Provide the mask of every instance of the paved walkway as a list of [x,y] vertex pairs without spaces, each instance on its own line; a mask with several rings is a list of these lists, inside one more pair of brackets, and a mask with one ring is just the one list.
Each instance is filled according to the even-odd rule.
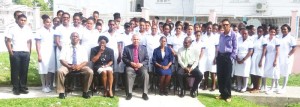
[[[172,95],[171,91],[169,96],[166,96],[154,95],[154,93],[150,93],[149,95],[149,99],[148,101],[144,101],[141,97],[141,90],[134,90],[133,97],[131,100],[125,100],[125,95],[124,91],[120,91],[115,94],[120,97],[119,98],[119,106],[122,107],[139,107],[142,105],[146,107],[151,105],[153,107],[161,107],[165,106],[178,107],[183,107],[188,105],[188,107],[204,107],[204,105],[200,102],[199,102],[197,98],[191,98],[188,93],[184,98],[181,98],[176,95]],[[23,94],[22,94],[18,96],[12,94],[12,92],[11,87],[0,87],[0,99],[21,98],[29,98],[50,97],[59,97],[57,96],[59,95],[54,92],[46,93],[41,92],[41,87],[29,87],[29,93],[25,95]],[[232,95],[244,96],[247,97],[260,98],[264,97],[269,99],[271,97],[276,99],[280,98],[295,99],[295,98],[299,100],[300,98],[300,87],[293,87],[289,86],[291,87],[287,87],[287,92],[283,94],[279,94],[273,93],[274,94],[257,93],[253,94],[248,92],[242,93],[232,91]],[[219,94],[218,90],[211,92],[207,90],[205,91],[199,89],[199,93],[203,93],[212,94],[220,95]],[[68,97],[73,96],[81,96],[81,92],[73,92],[72,94],[68,94]]]

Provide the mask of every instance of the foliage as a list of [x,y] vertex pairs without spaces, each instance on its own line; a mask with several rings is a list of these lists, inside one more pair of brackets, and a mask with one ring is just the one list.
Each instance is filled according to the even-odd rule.
[[[31,7],[33,7],[35,4],[41,8],[41,11],[49,11],[50,9],[48,5],[49,4],[43,1],[45,0],[14,0],[15,3],[19,5],[25,5]],[[53,0],[51,0],[52,2],[53,4]]]

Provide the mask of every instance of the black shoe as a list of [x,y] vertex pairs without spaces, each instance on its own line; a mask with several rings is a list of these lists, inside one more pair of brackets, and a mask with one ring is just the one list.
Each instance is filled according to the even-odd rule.
[[195,99],[196,95],[195,91],[190,91],[190,94],[193,99],[194,97]]
[[82,97],[86,99],[89,99],[90,97],[91,96],[87,93],[89,92],[83,92]]
[[166,92],[165,90],[164,95],[167,96],[169,95],[167,90]]
[[64,93],[59,93],[59,98],[61,99],[65,99],[65,97]]
[[142,97],[144,100],[148,100],[149,99],[146,93],[143,93]]
[[183,91],[182,89],[179,95],[180,98],[181,96],[181,98],[185,96]]
[[165,93],[163,91],[159,91],[159,95],[163,96],[162,95]]
[[20,93],[23,94],[28,94],[29,92],[25,89],[20,89]]
[[126,95],[126,100],[130,100],[132,97],[132,93],[128,93],[127,97]]
[[13,94],[16,95],[20,95],[20,91],[18,90],[13,90]]

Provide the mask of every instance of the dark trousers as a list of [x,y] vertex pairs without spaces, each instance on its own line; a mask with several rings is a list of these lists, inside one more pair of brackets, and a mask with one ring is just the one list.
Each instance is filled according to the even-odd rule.
[[10,59],[11,59],[11,80],[13,87],[14,90],[26,89],[27,87],[27,78],[29,63],[30,59],[30,55],[29,52],[18,51],[14,51],[13,54]]
[[185,73],[184,72],[183,68],[180,67],[177,74],[178,74],[177,76],[179,84],[181,89],[184,89],[184,83],[182,83],[187,81],[183,80],[187,77],[194,77],[195,79],[193,84],[192,91],[196,91],[198,87],[198,86],[201,81],[203,77],[203,75],[198,68],[199,67],[197,67],[190,72],[192,73],[190,73],[191,75],[189,75]]
[[219,91],[221,94],[220,96],[225,99],[230,98],[231,96],[231,82],[232,66],[232,62],[230,57],[230,53],[224,53],[226,54],[218,53],[218,55],[216,59],[217,67],[217,73],[218,81]]

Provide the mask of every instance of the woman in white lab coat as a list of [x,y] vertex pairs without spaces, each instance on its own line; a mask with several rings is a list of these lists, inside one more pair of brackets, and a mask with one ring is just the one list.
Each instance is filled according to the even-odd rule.
[[283,85],[281,90],[278,91],[278,93],[285,93],[286,91],[286,87],[288,80],[289,75],[291,72],[293,64],[294,58],[294,53],[296,49],[296,44],[297,46],[296,40],[290,33],[291,29],[289,25],[285,24],[281,26],[281,29],[282,35],[279,36],[280,42],[280,52],[279,56],[280,72],[281,77],[284,77]]
[[254,48],[254,52],[252,56],[250,73],[253,78],[251,78],[252,83],[253,81],[253,86],[254,86],[250,91],[250,93],[255,93],[259,92],[261,76],[262,78],[264,75],[264,66],[266,50],[266,40],[263,36],[263,30],[262,26],[259,26],[257,29],[257,35],[254,35],[252,39],[253,39]]
[[44,26],[39,29],[36,34],[35,41],[36,39],[36,48],[38,56],[38,60],[39,64],[38,69],[40,75],[42,86],[42,91],[47,93],[51,91],[50,86],[51,82],[54,82],[52,81],[51,80],[51,74],[54,74],[56,70],[55,69],[54,42],[54,31],[51,26],[52,25],[50,17],[47,15],[43,15],[42,17]]
[[[268,94],[273,93],[274,89],[274,88],[278,87],[276,83],[278,83],[278,79],[280,78],[279,65],[279,53],[280,47],[279,49],[280,43],[278,42],[280,42],[278,38],[276,38],[276,27],[270,27],[269,30],[269,36],[267,39],[267,45],[266,50],[267,48],[266,57],[264,71],[264,77],[267,78],[271,78],[272,80],[272,84],[270,89],[265,92]],[[266,87],[262,87],[262,91],[266,90]],[[261,85],[266,86],[266,82],[262,82],[265,83]],[[276,85],[275,87],[273,86]]]
[[202,37],[201,39],[205,45],[205,47],[203,57],[202,59],[204,60],[201,65],[203,66],[204,78],[204,84],[203,89],[206,90],[208,85],[208,83],[209,73],[210,73],[212,81],[211,86],[211,91],[214,91],[216,87],[216,63],[214,62],[216,51],[217,46],[219,42],[219,34],[213,34],[212,29],[213,29],[213,25],[211,23],[207,23],[206,26],[206,32]]
[[241,92],[245,92],[247,88],[248,82],[248,78],[250,73],[251,61],[251,56],[253,52],[253,42],[251,38],[249,37],[248,30],[247,30],[244,28],[243,27],[240,31],[241,35],[242,36],[237,39],[238,48],[237,46],[237,52],[235,68],[234,67],[235,71],[234,75],[237,77],[237,90]]

